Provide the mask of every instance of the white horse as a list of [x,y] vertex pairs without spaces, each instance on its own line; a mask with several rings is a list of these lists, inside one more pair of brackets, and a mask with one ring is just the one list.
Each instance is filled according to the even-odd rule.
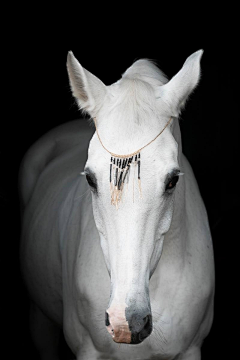
[[[83,120],[68,123],[53,130],[43,137],[28,151],[23,162],[20,175],[20,185],[24,209],[21,254],[22,271],[32,300],[31,313],[31,331],[42,360],[57,359],[59,330],[62,326],[67,343],[78,360],[111,359],[117,360],[160,359],[196,360],[201,358],[201,346],[211,327],[213,315],[214,279],[214,265],[212,244],[206,212],[192,169],[182,152],[181,137],[178,119],[182,106],[199,81],[201,50],[189,57],[180,71],[169,81],[153,63],[147,60],[136,61],[123,75],[120,81],[107,87],[97,78],[81,66],[70,51],[67,64],[72,92],[80,107],[94,118],[98,132],[93,134]],[[141,174],[138,185],[137,178],[139,157],[131,162],[125,159],[124,165],[113,163],[109,173],[110,152],[121,155],[134,153],[141,148]],[[120,171],[123,175],[120,182]]]

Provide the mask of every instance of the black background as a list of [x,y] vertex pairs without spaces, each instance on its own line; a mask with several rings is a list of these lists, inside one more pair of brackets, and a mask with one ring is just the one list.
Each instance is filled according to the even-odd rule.
[[[199,49],[205,49],[201,62],[202,76],[200,84],[192,95],[182,115],[181,124],[184,151],[194,170],[208,213],[213,239],[215,255],[216,276],[215,316],[211,333],[205,341],[202,350],[202,359],[225,359],[235,355],[236,334],[235,321],[237,313],[237,232],[238,159],[237,155],[238,143],[239,97],[237,90],[237,78],[239,61],[236,49],[237,34],[235,26],[225,26],[223,22],[211,23],[206,30],[204,18],[200,34],[195,31],[201,25],[193,20],[183,30],[184,20],[177,23],[166,14],[152,18],[147,14],[138,21],[133,22],[133,16],[119,11],[121,21],[114,15],[99,19],[94,8],[95,15],[98,21],[80,12],[78,18],[74,17],[75,8],[66,8],[63,16],[59,14],[59,8],[54,9],[50,14],[48,9],[41,9],[36,6],[26,16],[25,9],[12,9],[7,14],[9,21],[3,36],[2,75],[5,97],[2,103],[1,130],[1,166],[0,187],[2,239],[2,320],[2,326],[6,335],[4,342],[10,357],[21,356],[32,359],[36,358],[28,333],[28,300],[22,283],[18,262],[18,249],[20,228],[17,179],[21,159],[31,144],[47,131],[55,126],[80,117],[69,88],[66,66],[67,50],[72,50],[81,64],[108,85],[118,80],[123,72],[137,59],[145,57],[156,60],[158,65],[170,78],[179,71],[187,57]],[[163,25],[162,21],[163,17],[168,18]]]

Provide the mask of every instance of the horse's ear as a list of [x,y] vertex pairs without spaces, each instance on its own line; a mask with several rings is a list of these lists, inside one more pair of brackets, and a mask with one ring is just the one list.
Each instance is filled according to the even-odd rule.
[[188,57],[183,66],[181,70],[165,85],[161,86],[160,93],[160,97],[167,106],[167,111],[171,112],[170,116],[178,116],[185,103],[187,99],[198,83],[200,78],[200,60],[204,50],[199,50]]
[[107,89],[105,85],[95,76],[81,66],[70,50],[67,59],[67,67],[69,78],[71,88],[73,96],[75,97],[80,108],[90,114],[90,116],[95,117],[97,113],[103,102]]

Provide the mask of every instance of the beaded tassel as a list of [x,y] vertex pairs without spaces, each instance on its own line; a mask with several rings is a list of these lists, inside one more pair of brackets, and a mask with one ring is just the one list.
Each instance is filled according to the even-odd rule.
[[[120,155],[113,153],[106,148],[102,142],[98,131],[97,124],[97,120],[95,116],[93,119],[95,123],[97,136],[103,148],[111,155],[110,168],[110,184],[111,200],[111,204],[115,205],[118,209],[118,203],[121,201],[124,188],[124,185],[126,182],[128,187],[129,180],[130,168],[133,161],[134,166],[133,185],[133,202],[134,200],[134,188],[135,174],[136,164],[138,167],[138,186],[139,190],[140,198],[142,198],[142,194],[140,172],[140,151],[142,150],[154,142],[163,132],[170,123],[174,117],[170,117],[168,121],[160,132],[149,142],[133,153],[126,155]],[[132,159],[135,157],[134,161]]]
[[[140,170],[140,153],[136,154],[136,155],[129,158],[116,158],[112,156],[110,162],[110,174],[109,178],[110,182],[111,204],[116,206],[117,208],[121,200],[122,202],[122,198],[124,187],[124,185],[129,183],[129,178],[131,165],[134,164],[134,166],[138,165],[138,179],[140,199],[142,197],[141,193]],[[133,177],[133,187],[135,180],[133,175]]]

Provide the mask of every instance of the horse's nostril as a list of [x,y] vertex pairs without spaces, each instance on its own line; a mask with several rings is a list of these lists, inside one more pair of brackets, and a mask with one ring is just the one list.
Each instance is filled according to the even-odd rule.
[[110,325],[109,318],[109,316],[107,312],[105,312],[105,325],[108,326]]
[[151,315],[147,315],[143,320],[144,320],[144,325],[138,336],[139,340],[139,342],[141,342],[147,337],[151,334],[152,330],[152,317]]
[[132,327],[131,332],[132,330],[131,343],[134,344],[138,344],[140,343],[151,334],[152,330],[152,316],[150,315],[145,316],[147,317],[142,318],[142,322],[141,323],[142,325],[140,330],[138,325],[136,328],[136,324],[141,324],[137,322],[137,323],[133,324],[135,325],[134,327],[132,323]]
[[149,321],[149,315],[148,315],[143,319],[144,321],[144,328],[145,326]]
[[147,330],[151,328],[152,324],[152,320],[151,315],[147,315],[144,319],[144,324],[145,322],[144,327],[144,329]]

